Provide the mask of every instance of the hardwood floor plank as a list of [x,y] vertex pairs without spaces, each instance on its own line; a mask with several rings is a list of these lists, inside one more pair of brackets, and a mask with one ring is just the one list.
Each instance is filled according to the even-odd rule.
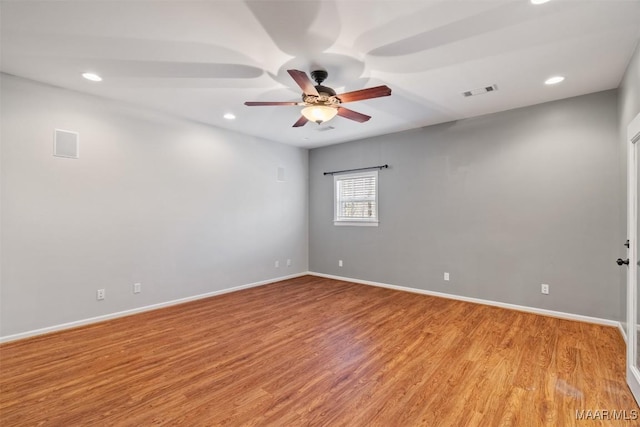
[[16,342],[0,345],[0,426],[50,425],[55,426],[113,425],[120,426],[171,425],[244,426],[283,425],[380,426],[631,426],[640,424],[633,420],[576,420],[576,410],[639,410],[625,383],[625,346],[616,328],[569,321],[498,308],[315,277],[307,276]]

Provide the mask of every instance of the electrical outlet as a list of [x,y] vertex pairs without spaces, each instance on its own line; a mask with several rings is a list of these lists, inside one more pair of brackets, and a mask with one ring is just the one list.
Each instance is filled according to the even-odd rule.
[[541,284],[541,293],[547,295],[549,294],[549,285],[547,284]]
[[276,268],[279,268],[279,260],[276,260],[274,264],[275,269]]
[[287,259],[286,263],[287,267],[291,267],[292,263],[291,259]]
[[338,266],[341,267],[343,267],[343,260],[339,260],[338,262]]
[[444,272],[444,281],[448,281],[450,280],[450,276],[448,272]]
[[105,298],[105,289],[98,289],[96,295],[97,300],[104,300]]
[[141,293],[141,283],[135,283],[133,286],[133,292],[137,294],[137,293]]

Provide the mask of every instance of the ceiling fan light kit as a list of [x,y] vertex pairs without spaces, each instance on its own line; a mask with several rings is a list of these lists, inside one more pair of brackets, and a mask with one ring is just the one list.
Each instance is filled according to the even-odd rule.
[[301,116],[292,127],[301,127],[310,121],[320,124],[330,120],[337,115],[352,120],[362,123],[370,119],[371,117],[342,107],[341,104],[391,95],[391,89],[384,85],[337,95],[333,89],[322,85],[323,81],[327,78],[328,74],[325,70],[316,70],[310,74],[318,85],[314,85],[305,72],[297,70],[287,70],[291,76],[302,90],[302,102],[244,102],[248,106],[281,106],[290,105],[304,106],[301,112]]
[[309,106],[302,109],[301,114],[309,121],[315,122],[319,124],[330,120],[336,116],[338,112],[338,108],[322,105],[312,105],[314,106]]

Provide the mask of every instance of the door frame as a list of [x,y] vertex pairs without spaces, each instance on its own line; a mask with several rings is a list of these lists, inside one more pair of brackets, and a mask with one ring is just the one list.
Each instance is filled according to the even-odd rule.
[[638,285],[637,281],[638,277],[638,233],[637,226],[639,201],[637,184],[638,172],[638,153],[640,142],[640,113],[628,124],[626,141],[627,149],[627,234],[629,239],[627,279],[627,366],[626,374],[627,382],[637,402],[640,402],[640,370],[637,365],[638,321]]

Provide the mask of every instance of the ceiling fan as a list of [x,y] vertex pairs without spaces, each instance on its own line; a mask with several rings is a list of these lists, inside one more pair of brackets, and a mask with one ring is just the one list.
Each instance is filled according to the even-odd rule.
[[248,106],[304,106],[301,112],[302,116],[295,123],[292,127],[300,127],[305,125],[309,120],[320,124],[329,120],[338,115],[342,117],[362,123],[368,121],[371,117],[367,115],[342,107],[341,104],[391,95],[391,89],[385,85],[339,94],[329,87],[323,86],[322,82],[328,77],[327,71],[321,70],[312,71],[311,75],[318,85],[314,85],[305,72],[297,70],[286,70],[303,91],[302,102],[244,102]]

